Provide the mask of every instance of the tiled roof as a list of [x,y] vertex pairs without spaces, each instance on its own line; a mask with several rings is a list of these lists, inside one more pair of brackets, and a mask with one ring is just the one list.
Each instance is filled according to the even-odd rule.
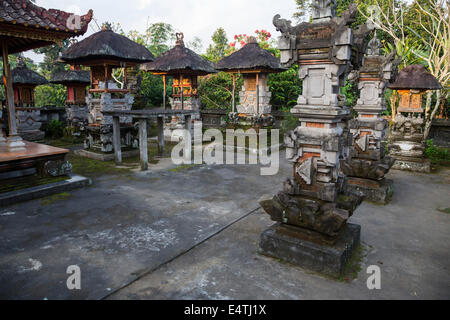
[[84,34],[87,30],[88,25],[92,18],[93,13],[91,9],[86,15],[80,17],[80,25],[75,27],[72,21],[74,14],[59,10],[53,9],[45,9],[34,4],[28,0],[0,0],[0,22],[4,22],[27,27],[40,28],[51,31],[58,31],[67,32],[73,34]]

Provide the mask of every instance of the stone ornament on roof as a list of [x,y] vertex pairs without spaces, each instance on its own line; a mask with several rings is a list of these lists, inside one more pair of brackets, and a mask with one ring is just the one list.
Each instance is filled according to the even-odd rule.
[[313,10],[313,16],[312,14],[313,21],[320,21],[329,20],[335,16],[336,16],[336,10],[337,4],[335,0],[314,0],[312,4]]
[[379,56],[380,54],[381,45],[382,45],[380,40],[377,38],[377,34],[375,30],[374,36],[370,41],[368,44],[367,52],[366,52],[368,56]]

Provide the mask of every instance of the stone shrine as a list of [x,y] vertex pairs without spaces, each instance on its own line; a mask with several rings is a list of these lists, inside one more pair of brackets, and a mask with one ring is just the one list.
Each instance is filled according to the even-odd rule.
[[381,43],[375,34],[369,44],[362,68],[353,73],[353,77],[358,83],[360,95],[354,110],[358,112],[358,117],[349,121],[349,127],[353,137],[353,145],[351,149],[351,156],[341,163],[341,169],[348,178],[346,187],[352,192],[361,192],[365,199],[373,202],[385,204],[391,199],[393,192],[393,181],[384,178],[394,164],[395,159],[386,155],[385,138],[387,137],[388,123],[382,116],[382,112],[386,110],[384,95],[387,84],[395,77],[400,60],[395,59],[395,53],[385,57],[380,54]]
[[[217,63],[216,68],[218,70],[233,74],[233,96],[232,111],[228,116],[234,124],[269,126],[274,123],[274,117],[271,115],[272,109],[270,102],[272,95],[269,89],[268,82],[268,77],[270,73],[276,73],[286,71],[281,66],[279,59],[267,50],[263,50],[258,44],[255,38],[251,38],[247,44],[241,49],[226,57]],[[236,108],[235,96],[236,81],[235,74],[242,74],[244,79],[244,85],[239,93],[240,103]]]
[[[103,153],[109,153],[113,152],[112,117],[103,115],[103,111],[126,110],[131,110],[133,103],[133,97],[127,87],[127,68],[142,63],[153,61],[155,57],[144,47],[131,40],[112,31],[106,23],[100,31],[81,41],[72,45],[62,53],[61,61],[73,65],[82,65],[90,67],[91,73],[90,79],[91,85],[86,102],[89,109],[87,132],[87,137],[85,141],[85,152],[79,153],[87,156],[86,152],[95,151],[99,151]],[[122,117],[120,121],[123,139],[122,144],[126,147],[137,148],[137,135],[131,117]],[[120,89],[113,77],[113,71],[118,68],[124,69],[124,86]]]
[[285,137],[287,156],[293,167],[293,177],[287,180],[282,191],[274,196],[264,196],[260,201],[261,206],[277,224],[265,231],[261,236],[260,253],[303,266],[307,269],[333,276],[339,276],[343,271],[346,263],[360,242],[360,226],[346,223],[362,200],[360,196],[345,192],[346,177],[340,170],[340,162],[348,157],[351,144],[351,136],[346,123],[351,110],[345,106],[345,98],[339,94],[347,76],[354,67],[359,67],[366,44],[364,40],[370,31],[368,25],[354,31],[350,27],[357,12],[356,5],[352,4],[342,17],[336,17],[330,1],[312,1],[319,8],[320,14],[313,15],[313,23],[302,23],[295,27],[291,27],[291,21],[280,19],[280,15],[274,16],[274,24],[282,34],[279,43],[282,65],[288,67],[295,63],[299,63],[299,76],[303,81],[303,92],[298,101],[298,105],[291,109],[292,114],[299,118],[299,126]]
[[63,71],[58,73],[53,76],[50,82],[56,84],[64,85],[67,89],[66,109],[68,125],[74,130],[73,135],[80,135],[80,131],[84,129],[88,124],[88,118],[89,110],[86,104],[87,88],[90,84],[90,72],[88,71],[81,70],[79,66],[71,66],[70,70]]
[[411,65],[402,70],[399,74],[396,81],[388,86],[390,89],[397,90],[400,96],[400,104],[398,108],[398,113],[394,120],[391,132],[389,149],[390,155],[396,158],[394,169],[428,173],[431,173],[431,161],[424,156],[425,146],[424,128],[425,124],[424,113],[422,106],[423,95],[428,90],[439,90],[443,88],[434,76],[429,73],[423,65]]
[[[142,70],[150,72],[153,74],[162,76],[164,84],[163,101],[163,109],[166,109],[166,97],[167,93],[166,84],[167,77],[173,77],[172,96],[170,99],[170,104],[173,110],[187,110],[196,112],[192,119],[195,120],[200,120],[200,116],[201,100],[198,94],[198,77],[218,72],[214,68],[213,64],[185,46],[183,33],[176,33],[177,38],[176,45],[171,49],[160,56],[154,61],[143,65]],[[173,130],[180,129],[184,129],[184,119],[181,119],[177,116],[173,116],[171,122],[165,126],[165,138],[170,140]]]

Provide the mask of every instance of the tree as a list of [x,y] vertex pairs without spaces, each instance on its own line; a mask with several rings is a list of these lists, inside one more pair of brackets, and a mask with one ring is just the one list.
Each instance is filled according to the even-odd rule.
[[57,60],[62,52],[69,47],[70,41],[68,40],[64,40],[62,46],[55,44],[50,46],[39,48],[34,50],[34,52],[40,54],[44,54],[43,62],[39,63],[40,70],[47,79],[49,79],[57,73],[65,70],[67,66],[63,63],[57,62]]
[[[446,0],[415,0],[411,5],[405,2],[401,2],[393,0],[374,0],[375,4],[374,7],[376,14],[368,15],[360,10],[361,14],[373,23],[378,29],[382,30],[392,38],[403,59],[405,59],[407,53],[411,52],[427,67],[431,74],[437,78],[439,82],[443,85],[444,89],[436,92],[429,91],[427,95],[425,111],[426,122],[424,134],[424,139],[427,140],[432,124],[432,122],[439,110],[446,102],[449,98],[450,74],[450,19],[449,15],[450,1]],[[418,40],[415,43],[409,44],[413,36]],[[434,93],[436,102],[433,108],[431,108]],[[407,16],[416,18],[412,21],[406,21]],[[423,45],[418,47],[417,44],[419,41]]]
[[223,58],[226,54],[229,46],[228,45],[228,39],[225,30],[222,28],[218,28],[214,33],[212,37],[213,43],[208,47],[207,51],[206,56],[209,60],[213,62],[217,62]]

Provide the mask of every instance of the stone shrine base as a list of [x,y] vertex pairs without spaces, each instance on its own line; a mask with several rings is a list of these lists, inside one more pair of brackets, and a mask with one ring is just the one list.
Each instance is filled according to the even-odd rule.
[[397,170],[416,172],[425,173],[431,173],[431,160],[422,158],[411,158],[395,156],[397,160],[392,168],[392,169]]
[[274,225],[261,234],[259,253],[297,265],[305,269],[337,278],[343,274],[347,263],[350,259],[354,251],[360,244],[360,240],[361,226],[353,224],[347,224],[342,233],[334,244],[326,244],[327,240],[318,239],[308,231],[297,227],[287,226],[279,223]]
[[354,177],[347,177],[347,192],[352,193],[361,193],[366,201],[368,201],[379,204],[388,204],[392,198],[394,191],[394,184],[393,180],[388,179],[384,179],[380,181],[373,180]]

